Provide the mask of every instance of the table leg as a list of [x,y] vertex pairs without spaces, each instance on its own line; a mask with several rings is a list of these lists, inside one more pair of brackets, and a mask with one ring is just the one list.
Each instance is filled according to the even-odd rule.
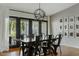
[[25,46],[24,48],[24,43],[22,41],[22,55],[24,56],[25,55],[24,52]]

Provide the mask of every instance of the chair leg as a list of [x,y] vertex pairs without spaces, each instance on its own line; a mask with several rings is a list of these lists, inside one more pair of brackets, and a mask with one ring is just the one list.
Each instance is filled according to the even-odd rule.
[[57,56],[57,46],[54,46],[54,51],[53,51],[55,56]]
[[59,46],[60,50],[60,57],[62,55],[61,46]]
[[19,55],[20,57],[21,52],[21,48],[20,46]]

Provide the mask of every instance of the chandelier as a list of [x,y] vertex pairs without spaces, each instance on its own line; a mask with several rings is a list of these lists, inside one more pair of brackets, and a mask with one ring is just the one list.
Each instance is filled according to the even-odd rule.
[[34,11],[34,15],[37,21],[38,20],[44,20],[45,16],[46,16],[45,11],[40,8],[40,2],[39,4],[39,8]]

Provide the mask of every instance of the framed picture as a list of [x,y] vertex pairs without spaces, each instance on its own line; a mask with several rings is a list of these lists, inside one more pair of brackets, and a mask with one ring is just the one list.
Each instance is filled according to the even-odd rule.
[[76,24],[76,29],[79,29],[79,24]]
[[76,16],[75,18],[75,22],[79,22],[79,16]]
[[75,31],[75,38],[79,38],[79,31]]
[[63,20],[64,22],[63,18],[59,18],[60,25],[61,24],[63,24]]
[[60,24],[60,30],[64,29],[63,28],[62,24],[61,26]]
[[60,23],[59,28],[60,31],[63,31],[63,23]]
[[69,18],[69,23],[74,23],[74,16],[70,17]]
[[64,24],[64,31],[67,30],[68,30],[68,24]]
[[60,20],[60,23],[64,22],[63,21],[62,17]]
[[68,31],[65,31],[64,33],[64,37],[68,37]]
[[69,24],[69,30],[73,30],[74,32],[74,24]]
[[68,17],[64,17],[64,23],[68,23]]
[[73,37],[74,39],[74,32],[72,31],[70,32],[69,33],[69,37]]
[[70,25],[70,29],[73,29],[73,25]]
[[76,32],[76,37],[79,37],[79,31],[77,34]]

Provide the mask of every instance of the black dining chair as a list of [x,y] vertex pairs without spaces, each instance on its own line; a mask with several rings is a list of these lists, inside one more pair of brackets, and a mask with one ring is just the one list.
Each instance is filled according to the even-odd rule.
[[19,56],[20,56],[22,48],[22,42],[20,40],[24,40],[24,34],[21,34],[20,37],[20,39],[18,42],[20,43],[19,50]]
[[42,36],[41,35],[37,35],[39,36],[36,36],[35,47],[35,55],[39,54],[37,53],[38,51],[40,56],[40,49],[41,45],[40,47],[41,43],[40,41]]
[[29,42],[27,46],[29,46],[25,48],[28,49],[25,53],[27,56],[33,56],[34,48],[34,43],[33,42],[34,38],[34,34],[31,34],[27,37],[29,38]]
[[44,55],[45,57],[48,53],[49,54],[51,53],[48,51],[52,50],[51,43],[52,45],[52,38],[55,37],[51,34],[52,35],[47,35],[45,36],[46,38],[45,37],[46,41],[41,42],[43,43],[43,47],[42,45]]
[[[28,45],[24,45],[24,47],[22,47],[22,43],[21,40],[24,40],[24,36],[26,36],[26,40],[28,37],[29,36],[25,34],[21,34],[20,37],[20,42],[19,40],[20,43],[19,50],[20,48],[19,52],[19,56],[20,56],[22,48],[26,48],[27,46]],[[22,53],[23,53],[23,52],[22,51]]]
[[57,55],[57,49],[59,46],[60,50],[60,56],[62,54],[61,49],[60,43],[61,43],[62,36],[63,35],[60,34],[56,35],[56,38],[55,36],[56,40],[52,45],[54,49],[53,51],[54,55]]

